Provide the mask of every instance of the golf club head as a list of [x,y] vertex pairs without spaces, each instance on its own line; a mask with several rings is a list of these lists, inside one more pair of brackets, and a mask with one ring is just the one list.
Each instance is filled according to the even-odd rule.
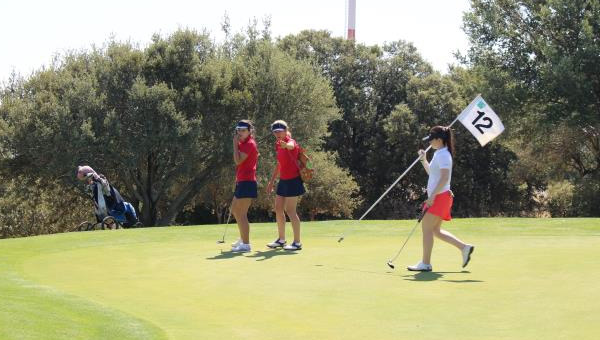
[[395,268],[394,264],[390,261],[388,261],[387,264],[391,269],[395,269]]
[[222,244],[226,242],[223,240],[219,240],[215,243],[220,244]]
[[339,243],[344,240],[344,237],[343,236],[338,239],[338,243]]

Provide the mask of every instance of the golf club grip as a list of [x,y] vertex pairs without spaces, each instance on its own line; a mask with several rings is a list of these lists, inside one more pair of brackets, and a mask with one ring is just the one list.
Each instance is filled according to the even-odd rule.
[[427,212],[429,208],[430,207],[428,207],[424,209],[420,215],[418,219],[418,223],[420,223],[424,217]]

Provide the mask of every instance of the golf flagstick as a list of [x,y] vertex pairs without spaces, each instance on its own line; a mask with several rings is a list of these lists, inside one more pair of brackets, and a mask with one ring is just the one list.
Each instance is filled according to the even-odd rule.
[[[464,127],[471,132],[473,136],[477,139],[481,146],[485,145],[489,142],[494,139],[504,131],[504,126],[499,118],[493,110],[479,94],[452,122],[447,128],[453,127],[454,123],[460,120]],[[381,200],[409,171],[419,161],[420,155],[377,200],[357,221],[361,221]],[[338,238],[338,243],[342,241],[345,237],[344,233]],[[432,147],[430,146],[424,151],[426,152]]]
[[[357,221],[361,221],[387,194],[412,168],[416,165],[420,158],[420,156],[413,161],[413,162],[394,182],[372,205],[369,208]],[[344,240],[345,236],[345,233],[344,233],[339,237],[338,242],[339,243]],[[449,127],[450,127],[459,119],[460,115],[448,126]],[[430,150],[432,146],[430,146],[424,151],[426,152]]]

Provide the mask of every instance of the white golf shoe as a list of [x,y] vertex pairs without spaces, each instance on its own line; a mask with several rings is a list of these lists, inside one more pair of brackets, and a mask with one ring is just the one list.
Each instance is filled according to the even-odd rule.
[[236,240],[238,241],[232,243],[231,246],[233,248],[237,247],[238,246],[243,243],[241,239]]
[[291,251],[301,250],[302,248],[302,244],[300,243],[293,242],[289,245],[287,245],[283,247],[284,250]]
[[234,247],[232,247],[231,251],[234,252],[249,252],[251,251],[251,247],[250,244],[248,244],[240,243],[238,246]]
[[267,243],[267,247],[272,248],[270,249],[283,248],[286,244],[286,242],[287,241],[278,239],[274,241],[268,244]]
[[462,266],[463,268],[467,266],[470,260],[472,254],[474,250],[474,246],[472,245],[466,245],[462,250],[463,263]]
[[432,267],[431,264],[425,264],[422,262],[420,262],[412,266],[408,266],[407,269],[410,271],[415,271],[428,272],[432,271]]

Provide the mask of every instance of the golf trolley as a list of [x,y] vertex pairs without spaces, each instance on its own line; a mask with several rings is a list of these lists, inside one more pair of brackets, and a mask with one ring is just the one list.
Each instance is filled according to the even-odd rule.
[[96,219],[96,223],[86,221],[79,224],[75,229],[78,231],[82,231],[114,229],[121,229],[131,227],[138,227],[142,226],[138,219],[135,209],[129,202],[124,201],[117,189],[110,185],[103,175],[93,175],[96,173],[90,172],[85,177],[89,182],[87,188],[89,195],[94,205],[94,212]]
[[[87,221],[85,221],[79,224],[75,230],[79,231],[106,230],[123,229],[123,223],[119,221],[113,216],[106,216],[100,222],[94,223]],[[141,222],[138,222],[133,226],[137,227],[141,226]]]

